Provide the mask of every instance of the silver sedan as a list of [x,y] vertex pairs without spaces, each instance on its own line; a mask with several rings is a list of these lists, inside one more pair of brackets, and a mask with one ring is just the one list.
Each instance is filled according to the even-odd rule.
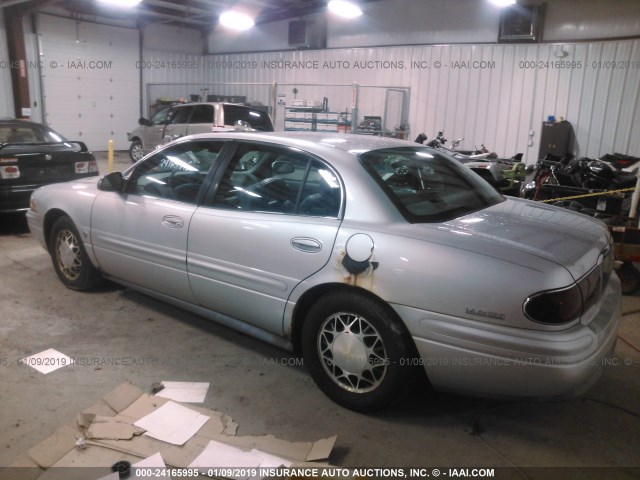
[[352,410],[367,411],[386,406],[410,390],[423,371],[434,388],[489,396],[560,397],[581,394],[596,381],[613,350],[620,317],[620,286],[613,269],[613,243],[606,227],[597,220],[570,211],[515,198],[505,198],[475,174],[441,152],[406,141],[356,135],[251,133],[235,133],[188,136],[157,150],[122,173],[41,188],[33,194],[28,220],[32,233],[50,253],[59,279],[71,289],[88,290],[107,278],[279,346],[300,353],[317,386],[334,401]]

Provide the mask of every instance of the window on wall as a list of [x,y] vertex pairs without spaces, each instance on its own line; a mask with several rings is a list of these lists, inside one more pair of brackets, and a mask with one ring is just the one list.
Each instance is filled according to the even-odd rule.
[[131,173],[127,181],[128,193],[148,196],[191,203],[195,203],[198,194],[206,176],[218,155],[224,145],[224,142],[217,142],[199,141],[180,144],[157,153],[136,167]]
[[304,153],[287,148],[245,143],[239,146],[224,174],[216,193],[208,203],[211,207],[245,211],[329,217],[337,217],[340,211],[341,195],[340,183],[335,173],[324,163]]

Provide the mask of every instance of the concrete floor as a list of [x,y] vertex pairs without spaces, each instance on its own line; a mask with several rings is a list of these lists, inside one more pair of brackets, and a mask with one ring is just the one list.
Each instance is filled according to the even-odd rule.
[[[582,398],[560,402],[504,402],[433,393],[424,387],[392,409],[371,416],[354,413],[332,403],[319,391],[298,361],[286,352],[115,285],[108,285],[90,294],[68,290],[58,281],[46,252],[30,237],[24,216],[0,216],[0,466],[5,466],[126,379],[146,390],[160,380],[211,382],[204,406],[231,415],[239,425],[238,435],[269,433],[290,441],[309,441],[335,434],[339,436],[330,462],[342,466],[372,466],[507,467],[504,478],[522,478],[523,472],[512,467],[635,467],[639,470],[616,471],[617,478],[639,478],[640,464],[640,352],[629,345],[640,346],[640,297],[623,298],[624,317],[616,353],[619,365],[608,369],[598,383]],[[54,348],[85,363],[44,375],[17,363],[19,359],[49,348]],[[112,360],[126,358],[138,365],[97,365],[93,358]],[[116,170],[129,166],[126,155],[117,155]],[[548,478],[547,474],[525,469],[529,478]],[[614,478],[607,469],[597,478]],[[101,172],[106,173],[106,164],[101,159]]]

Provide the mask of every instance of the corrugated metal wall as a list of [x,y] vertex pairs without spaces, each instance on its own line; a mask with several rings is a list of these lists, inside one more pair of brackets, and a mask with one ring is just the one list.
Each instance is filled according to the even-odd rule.
[[[413,133],[424,131],[430,138],[443,129],[449,139],[465,136],[464,147],[483,144],[504,156],[523,152],[528,162],[534,161],[538,154],[541,123],[550,115],[565,118],[573,124],[576,132],[577,155],[595,157],[615,151],[640,156],[640,39],[558,45],[549,44],[408,46],[400,47],[273,52],[208,56],[205,62],[213,67],[204,71],[208,83],[244,82],[288,84],[287,89],[297,86],[300,98],[320,99],[328,95],[330,106],[341,109],[345,104],[343,94],[326,95],[330,90],[319,86],[307,87],[303,85],[322,83],[345,86],[344,96],[350,93],[346,86],[356,82],[362,85],[407,87],[411,89],[409,122]],[[383,114],[372,111],[373,99],[360,99],[360,115]],[[529,131],[534,133],[530,143]]]
[[[150,112],[150,106],[154,105],[158,99],[165,97],[174,99],[182,97],[188,99],[190,95],[198,93],[199,87],[194,89],[193,84],[197,85],[203,82],[203,69],[202,60],[203,42],[202,35],[199,31],[168,25],[147,25],[142,31],[143,39],[142,61],[141,66],[144,89],[142,93],[143,105],[143,116],[148,116]],[[149,89],[146,85],[155,85]]]
[[[347,21],[333,15],[321,13],[303,17],[311,23],[327,22],[327,48],[357,48],[396,45],[463,44],[496,43],[498,38],[501,9],[484,0],[381,0],[363,4],[364,15]],[[543,42],[568,42],[640,36],[640,0],[554,0],[545,2]],[[260,25],[255,28],[239,33],[216,27],[208,38],[208,52],[212,54],[288,50],[288,20]]]
[[189,99],[191,94],[197,94],[200,89],[199,85],[203,80],[202,56],[194,54],[169,52],[143,48],[143,59],[140,65],[142,72],[143,84],[145,88],[142,93],[143,97],[143,116],[149,115],[149,108],[154,106],[159,99],[166,98],[176,99],[181,98]]

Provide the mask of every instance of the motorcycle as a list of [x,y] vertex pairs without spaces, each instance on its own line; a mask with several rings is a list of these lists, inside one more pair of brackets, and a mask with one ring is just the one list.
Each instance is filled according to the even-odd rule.
[[[575,158],[569,157],[561,158],[548,155],[543,159],[539,160],[536,164],[528,166],[526,170],[527,174],[530,178],[521,185],[520,197],[534,200],[551,200],[555,198],[574,197],[587,194],[635,187],[637,179],[635,175],[617,171],[604,161],[587,158]],[[553,204],[593,216],[601,217],[613,215],[620,215],[624,212],[629,210],[631,191],[615,197],[610,195],[604,196],[591,196],[554,202]]]
[[[464,139],[463,137],[452,141],[447,149],[456,153],[474,158],[475,159],[494,158],[498,158],[498,155],[494,152],[490,152],[483,143],[480,147],[473,150],[463,150],[457,148]],[[437,142],[444,147],[447,141],[442,131],[439,131],[435,139],[430,142],[431,143]]]
[[[506,192],[520,189],[520,183],[525,179],[525,167],[521,162],[522,156],[521,152],[510,159],[498,158],[497,153],[489,152],[483,144],[481,150],[469,151],[462,152],[446,146],[447,141],[441,130],[436,137],[425,144],[428,146],[437,149],[449,155],[472,170],[497,189]],[[415,142],[422,144],[429,139],[423,132],[416,137]],[[462,139],[452,141],[451,146],[458,146]]]

